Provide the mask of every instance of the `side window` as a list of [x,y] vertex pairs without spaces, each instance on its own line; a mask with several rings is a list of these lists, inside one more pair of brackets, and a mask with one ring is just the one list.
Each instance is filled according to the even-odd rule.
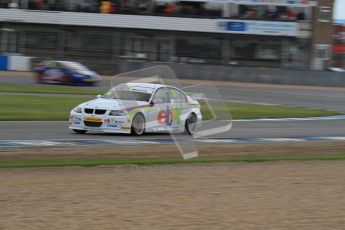
[[59,68],[59,63],[57,62],[51,61],[47,63],[47,67],[55,68]]
[[186,97],[183,93],[178,90],[170,88],[169,90],[170,100],[171,103],[185,103],[187,102],[187,98]]
[[158,90],[157,91],[154,96],[153,99],[153,103],[158,104],[168,103],[169,101],[169,93],[167,89],[168,88],[162,88]]

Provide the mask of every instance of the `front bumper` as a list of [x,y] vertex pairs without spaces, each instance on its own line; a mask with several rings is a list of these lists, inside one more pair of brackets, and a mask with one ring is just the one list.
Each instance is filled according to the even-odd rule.
[[128,116],[118,116],[96,115],[91,115],[72,112],[71,111],[69,121],[69,129],[84,130],[97,132],[112,133],[122,133],[129,134],[131,131],[131,118]]

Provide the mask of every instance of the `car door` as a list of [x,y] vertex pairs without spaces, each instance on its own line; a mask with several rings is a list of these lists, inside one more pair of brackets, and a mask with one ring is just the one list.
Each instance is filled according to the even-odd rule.
[[150,116],[150,121],[148,125],[148,130],[156,131],[159,132],[163,131],[168,131],[172,128],[170,127],[171,123],[171,120],[172,114],[169,96],[169,91],[167,87],[162,87],[157,90],[154,95],[152,101],[154,109],[151,111]]
[[188,115],[190,111],[190,108],[188,104],[187,97],[179,90],[175,88],[169,88],[169,93],[170,103],[172,115],[171,122],[171,126],[174,131],[182,131],[184,130],[185,120]]
[[63,78],[64,75],[60,67],[60,63],[53,61],[49,61],[46,66],[46,70],[44,71],[44,75],[45,81],[53,83],[56,82],[61,82]]

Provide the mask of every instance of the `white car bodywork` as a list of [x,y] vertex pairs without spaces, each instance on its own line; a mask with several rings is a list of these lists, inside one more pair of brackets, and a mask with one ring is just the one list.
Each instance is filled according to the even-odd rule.
[[[104,95],[95,99],[81,104],[75,108],[70,113],[69,124],[69,128],[77,132],[91,131],[113,133],[122,133],[131,134],[133,126],[133,118],[138,114],[143,114],[145,122],[145,132],[182,132],[186,131],[186,121],[192,116],[196,117],[196,130],[200,127],[202,121],[202,117],[199,103],[191,98],[178,88],[170,86],[158,84],[138,83],[119,84]],[[145,98],[145,100],[133,100],[139,96]],[[126,98],[128,93],[132,99]],[[124,94],[123,98],[118,94]]]

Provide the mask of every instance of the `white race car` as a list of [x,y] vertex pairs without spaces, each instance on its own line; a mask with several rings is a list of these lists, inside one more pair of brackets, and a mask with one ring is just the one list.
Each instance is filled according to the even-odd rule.
[[83,134],[89,131],[116,133],[124,133],[136,135],[141,135],[146,132],[154,133],[159,132],[185,132],[190,135],[194,134],[201,125],[202,119],[199,102],[191,98],[178,88],[170,86],[158,84],[138,83],[121,84],[113,88],[103,95],[99,95],[96,99],[81,104],[70,112],[69,126],[74,132]]

